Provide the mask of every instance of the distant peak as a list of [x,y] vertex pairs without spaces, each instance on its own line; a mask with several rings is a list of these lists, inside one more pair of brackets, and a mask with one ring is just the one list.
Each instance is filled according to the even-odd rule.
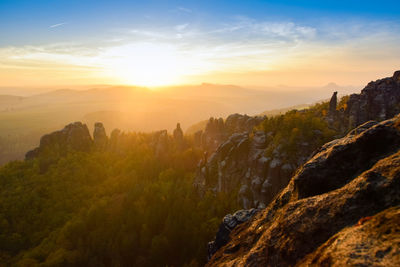
[[341,87],[339,85],[333,82],[331,82],[324,86],[325,87],[329,88],[332,87]]

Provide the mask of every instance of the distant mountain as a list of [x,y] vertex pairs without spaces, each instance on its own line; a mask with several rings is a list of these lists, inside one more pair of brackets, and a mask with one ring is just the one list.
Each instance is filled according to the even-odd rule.
[[[0,98],[0,138],[5,138],[3,142],[8,142],[10,136],[24,136],[17,142],[23,143],[14,154],[20,156],[39,142],[38,136],[47,132],[55,130],[72,121],[83,121],[91,127],[95,121],[102,121],[108,129],[119,128],[125,131],[139,131],[146,132],[166,129],[171,131],[179,121],[184,130],[195,123],[213,117],[226,117],[233,113],[239,113],[252,115],[259,114],[267,110],[274,110],[297,105],[311,103],[324,99],[328,99],[334,90],[340,91],[338,87],[320,88],[268,88],[264,90],[247,88],[233,85],[224,85],[204,83],[199,85],[174,86],[152,90],[143,87],[121,86],[97,86],[93,88],[84,90],[62,89],[25,97],[13,96],[4,96]],[[27,137],[32,133],[36,133],[34,138]]]

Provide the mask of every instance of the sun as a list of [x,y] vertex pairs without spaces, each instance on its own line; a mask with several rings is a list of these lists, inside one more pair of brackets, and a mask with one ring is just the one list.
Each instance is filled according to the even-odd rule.
[[144,43],[132,44],[115,47],[108,49],[102,56],[106,59],[105,66],[107,75],[124,84],[152,87],[176,84],[181,82],[187,69],[187,66],[191,64],[180,52],[177,48],[171,45],[164,44]]

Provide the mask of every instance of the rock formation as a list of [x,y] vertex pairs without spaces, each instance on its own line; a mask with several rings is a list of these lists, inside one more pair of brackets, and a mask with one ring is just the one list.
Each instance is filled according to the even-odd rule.
[[219,249],[227,243],[230,239],[230,234],[233,229],[237,226],[247,221],[255,215],[259,210],[257,209],[252,209],[248,210],[240,210],[231,215],[231,214],[226,215],[223,219],[216,236],[215,240],[208,243],[208,259],[211,259],[212,255]]
[[177,123],[176,129],[174,129],[173,134],[174,141],[178,149],[182,149],[184,146],[184,135],[182,130],[180,126],[180,123]]
[[214,152],[219,145],[228,139],[231,134],[239,132],[246,132],[250,133],[254,127],[262,122],[266,117],[260,116],[251,117],[247,115],[233,114],[229,116],[225,121],[221,118],[218,119],[210,118],[207,124],[204,132],[200,132],[196,133],[197,138],[201,137],[201,142],[203,149],[209,152]]
[[[202,163],[198,169],[194,185],[202,192],[209,190],[217,192],[234,192],[238,188],[238,201],[244,209],[265,207],[288,183],[295,170],[305,162],[313,151],[312,146],[308,143],[302,143],[302,154],[294,161],[288,159],[287,152],[280,146],[274,147],[269,157],[265,156],[267,151],[272,150],[268,140],[269,133],[258,131],[249,136],[250,129],[262,121],[257,120],[257,124],[248,117],[235,114],[228,117],[224,125],[225,131],[234,133],[225,139],[208,159],[206,163]],[[334,92],[329,104],[329,109],[326,119],[330,125],[336,124],[343,136],[349,129],[349,121],[358,126],[372,119],[379,121],[391,117],[400,111],[400,70],[391,77],[369,83],[360,94],[353,94],[348,101],[346,110],[337,111],[337,92]],[[320,134],[315,132],[315,138]],[[370,127],[369,123],[363,127]],[[364,129],[359,128],[355,132]],[[242,132],[243,128],[248,130]]]
[[[248,132],[240,133],[236,133],[230,136],[228,140],[219,146],[217,150],[208,158],[206,164],[202,164],[198,171],[195,182],[195,186],[201,190],[198,191],[212,190],[218,192],[235,192],[239,187],[238,196],[238,201],[244,209],[248,209],[252,207],[264,208],[269,203],[273,196],[286,186],[293,172],[297,166],[289,162],[285,158],[285,153],[281,151],[281,146],[273,150],[272,157],[266,157],[265,152],[267,148],[267,134],[262,131],[257,131],[250,137]],[[305,158],[299,159],[299,164],[304,162]]]
[[88,127],[80,122],[77,122],[66,125],[62,130],[58,131],[45,135],[41,138],[39,147],[26,153],[26,160],[32,159],[37,157],[41,154],[49,151],[53,153],[55,152],[63,154],[71,150],[76,151],[88,151],[91,149],[93,142],[89,132]]
[[107,146],[108,138],[106,134],[105,128],[101,122],[96,122],[94,126],[93,138],[94,144],[96,148],[103,149]]
[[334,119],[336,117],[337,111],[337,92],[334,92],[331,98],[329,103],[328,118]]
[[380,123],[369,122],[359,127],[341,139],[335,140],[325,145],[313,155],[311,159],[301,167],[293,177],[288,185],[269,205],[266,209],[258,213],[252,219],[234,228],[229,237],[230,241],[215,253],[207,266],[287,266],[332,265],[341,266],[356,265],[369,266],[373,265],[386,266],[400,266],[400,208],[400,116]]
[[347,108],[345,112],[346,117],[348,117],[349,129],[351,129],[370,120],[384,120],[392,117],[400,112],[400,71],[396,71],[392,77],[381,79],[374,82],[370,82],[361,92],[361,94],[351,94],[347,104]]

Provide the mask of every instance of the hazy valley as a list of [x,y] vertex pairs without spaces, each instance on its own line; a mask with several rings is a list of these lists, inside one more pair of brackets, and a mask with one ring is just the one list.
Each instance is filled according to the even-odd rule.
[[99,89],[77,90],[62,89],[45,93],[29,96],[20,96],[0,95],[0,144],[1,148],[0,163],[16,159],[22,159],[27,150],[31,149],[37,145],[41,136],[46,133],[56,130],[73,121],[81,121],[88,124],[91,130],[95,122],[100,121],[111,131],[116,128],[125,131],[136,131],[147,132],[165,129],[171,131],[179,121],[184,131],[195,123],[206,120],[210,117],[226,117],[231,114],[238,113],[253,115],[260,114],[268,110],[275,112],[281,112],[276,109],[309,104],[329,98],[332,91],[338,91],[343,95],[358,89],[351,87],[341,87],[334,84],[330,84],[321,88],[304,89],[283,87],[279,90],[252,90],[230,85],[220,85],[204,84],[197,86],[186,86],[161,88],[155,91],[146,88],[134,87],[103,87]]

